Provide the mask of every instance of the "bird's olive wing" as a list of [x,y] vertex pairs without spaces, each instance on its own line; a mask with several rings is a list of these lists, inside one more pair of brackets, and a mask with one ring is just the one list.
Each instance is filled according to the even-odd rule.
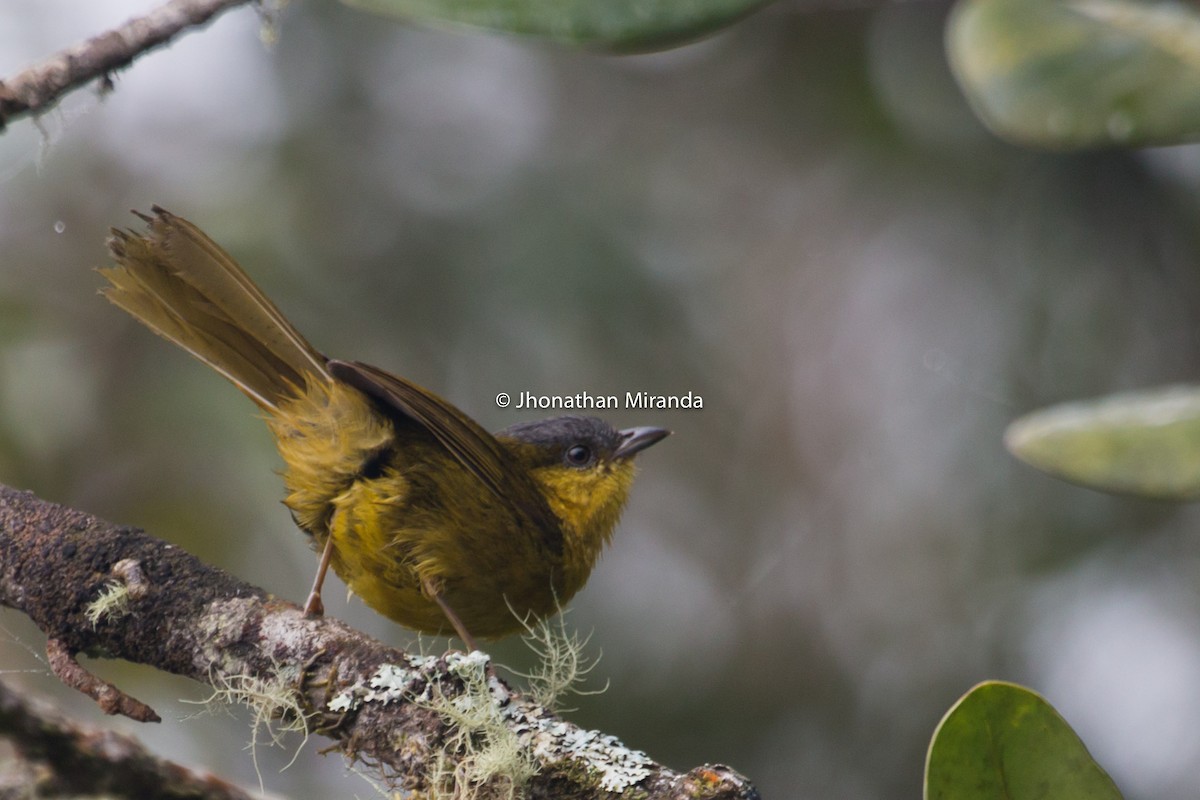
[[520,467],[497,439],[467,415],[446,400],[412,382],[367,364],[332,359],[328,363],[329,372],[337,379],[363,392],[391,415],[415,422],[434,436],[437,441],[501,500],[526,516],[541,530],[558,535],[560,525],[532,480]]

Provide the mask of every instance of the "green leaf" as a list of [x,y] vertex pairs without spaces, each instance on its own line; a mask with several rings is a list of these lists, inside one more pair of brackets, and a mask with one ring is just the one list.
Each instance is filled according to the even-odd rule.
[[1200,139],[1200,13],[1192,3],[1139,0],[961,0],[947,23],[947,50],[954,73],[977,114],[999,136],[1020,143],[1054,149],[1180,143]]
[[927,756],[924,800],[1120,800],[1121,795],[1109,776],[1091,757],[1080,739],[1048,702],[1035,692],[1011,683],[987,682],[975,686],[949,710],[935,731]]
[[1056,406],[1029,414],[1010,425],[1005,437],[1009,450],[1019,458],[1044,471],[1091,488],[1173,500],[1200,498],[1200,388],[1180,386]]
[[772,0],[343,0],[346,4],[366,11],[428,23],[451,24],[540,37],[572,45],[584,45],[624,51],[660,49],[694,39],[728,25]]

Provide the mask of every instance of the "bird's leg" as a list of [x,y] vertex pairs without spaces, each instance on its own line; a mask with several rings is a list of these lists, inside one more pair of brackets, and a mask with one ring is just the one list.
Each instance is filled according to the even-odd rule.
[[305,616],[321,616],[325,613],[321,595],[323,582],[331,560],[333,549],[333,540],[330,536],[325,544],[311,591],[307,599],[304,609]]
[[479,649],[474,639],[456,613],[446,600],[440,590],[428,580],[423,580],[422,584],[426,593],[435,600],[445,616],[454,628],[457,634],[467,647],[468,653]]

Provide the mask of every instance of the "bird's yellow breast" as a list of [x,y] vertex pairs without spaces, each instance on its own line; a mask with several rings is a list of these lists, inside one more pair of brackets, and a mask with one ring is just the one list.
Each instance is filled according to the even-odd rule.
[[563,570],[564,596],[559,599],[564,602],[584,585],[604,548],[609,543],[620,516],[637,470],[630,459],[597,464],[585,471],[557,465],[535,469],[530,473],[541,489],[556,517],[563,522]]

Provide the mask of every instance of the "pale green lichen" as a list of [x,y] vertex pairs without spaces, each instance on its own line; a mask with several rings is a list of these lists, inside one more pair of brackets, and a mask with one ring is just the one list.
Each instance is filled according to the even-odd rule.
[[527,680],[530,699],[552,711],[562,711],[562,700],[571,695],[600,694],[607,690],[607,685],[587,692],[579,687],[600,661],[600,654],[593,658],[585,654],[590,638],[567,628],[563,612],[553,617],[541,619],[532,624],[522,619],[526,632],[521,638],[537,657],[535,665],[528,673],[512,672]]
[[[479,651],[444,655],[445,672],[458,679],[451,690],[421,673],[440,658],[421,656],[409,657],[407,665],[384,664],[369,678],[337,694],[327,706],[333,712],[349,711],[369,702],[389,703],[403,699],[437,712],[451,728],[445,751],[436,755],[428,775],[431,799],[473,800],[480,797],[516,798],[541,768],[569,761],[604,791],[621,794],[651,775],[654,763],[645,753],[627,748],[613,736],[581,729],[547,715],[567,694],[584,694],[577,688],[596,663],[583,654],[588,640],[568,631],[560,618],[528,626],[526,640],[539,661],[525,676],[530,688],[525,696],[516,696],[491,673],[489,656]],[[419,695],[414,692],[418,684],[425,686]]]
[[541,758],[557,758],[563,755],[580,762],[597,776],[600,787],[611,792],[621,792],[650,776],[654,762],[643,752],[631,749],[622,744],[616,737],[592,730],[583,730],[560,721],[542,719],[537,721],[536,727],[546,735],[540,739],[534,749],[534,756]]
[[213,673],[211,680],[214,692],[202,701],[182,701],[203,705],[206,712],[212,713],[219,709],[227,711],[230,706],[241,705],[248,707],[252,713],[251,738],[247,745],[252,754],[252,759],[261,790],[265,790],[257,758],[257,749],[260,743],[283,747],[286,733],[302,733],[303,737],[284,770],[292,765],[307,742],[309,736],[302,699],[296,690],[298,669],[276,667],[267,677],[239,674]]
[[[567,723],[540,716],[530,718],[514,705],[509,711],[510,718],[514,718],[514,729],[531,744],[533,758],[543,762],[559,760],[565,755],[595,775],[601,788],[619,794],[649,776],[654,763],[645,753],[627,748],[615,737],[595,731],[582,730]],[[528,673],[521,675],[529,682],[529,696],[547,710],[557,710],[565,696],[602,693],[608,686],[592,691],[583,691],[578,686],[598,663],[599,657],[589,658],[585,652],[589,638],[567,629],[562,613],[526,626],[527,633],[523,638],[538,657],[537,665]]]
[[130,590],[122,581],[112,580],[103,587],[95,600],[88,604],[84,611],[86,619],[91,623],[93,630],[102,619],[116,620],[126,615],[129,611]]
[[511,699],[510,693],[489,671],[490,659],[482,652],[476,651],[468,654],[451,653],[446,659],[448,672],[462,681],[462,691],[448,696],[439,686],[432,686],[429,698],[417,702],[439,714],[453,728],[447,750],[459,754],[455,764],[441,755],[430,778],[436,795],[473,800],[487,786],[492,795],[511,799],[519,795],[522,788],[538,771],[538,765],[506,718],[505,709]]
[[408,656],[408,666],[398,664],[386,663],[379,666],[376,671],[365,683],[358,681],[331,698],[327,705],[328,710],[339,713],[356,709],[365,703],[378,702],[385,704],[411,698],[410,687],[419,676],[419,670],[437,660],[431,656]]

